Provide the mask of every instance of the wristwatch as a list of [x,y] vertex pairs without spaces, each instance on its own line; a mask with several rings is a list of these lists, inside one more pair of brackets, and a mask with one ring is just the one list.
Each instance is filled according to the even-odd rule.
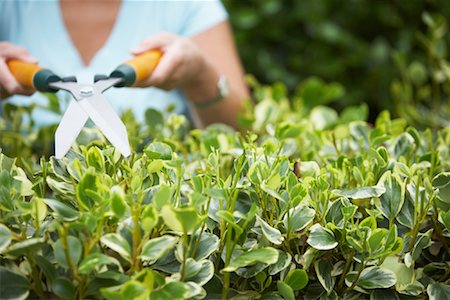
[[212,106],[220,102],[227,97],[229,93],[229,89],[228,82],[225,76],[224,75],[220,75],[217,84],[217,89],[218,91],[216,96],[208,100],[204,101],[195,104],[197,108],[204,109]]

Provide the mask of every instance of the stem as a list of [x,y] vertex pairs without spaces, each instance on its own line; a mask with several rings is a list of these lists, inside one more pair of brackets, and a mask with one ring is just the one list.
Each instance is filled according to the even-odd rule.
[[[225,266],[226,268],[229,264],[231,259],[232,248],[231,250],[231,234],[233,230],[230,228],[228,233],[227,231],[227,243],[226,241],[227,246]],[[224,283],[222,291],[222,299],[227,299],[228,297],[228,292],[230,284],[230,273],[228,272],[227,271],[224,275]]]
[[[444,254],[445,253],[448,254],[449,252],[449,248],[448,244],[445,240],[440,226],[438,226],[439,222],[435,222],[438,220],[438,209],[434,200],[434,197],[429,201],[433,201],[434,212],[432,218],[430,218],[435,232],[443,246],[445,250]],[[447,275],[450,271],[449,267],[448,269],[447,267],[446,273]]]
[[361,267],[358,272],[355,279],[352,283],[352,285],[346,290],[349,292],[353,290],[359,280],[359,278],[361,274],[365,267],[365,262],[362,262]]
[[37,201],[34,201],[35,210],[36,214],[34,219],[35,233],[35,237],[39,237],[40,226],[40,222],[38,216],[39,218],[38,206]]
[[222,291],[222,299],[228,299],[228,292],[230,281],[230,273],[228,272],[227,271],[224,275],[224,283]]
[[345,282],[345,278],[348,272],[350,267],[353,260],[354,255],[354,251],[352,251],[349,258],[346,261],[346,263],[342,274],[340,279],[338,283],[338,290],[342,290],[344,282]]
[[[194,257],[198,248],[199,244],[201,240],[202,235],[204,231],[204,229],[206,225],[207,218],[206,217],[202,224],[199,234],[199,235],[194,245],[194,248],[192,252],[192,257]],[[206,206],[205,214],[207,214],[209,210],[211,199],[211,197],[208,197],[208,200]]]
[[36,267],[35,261],[31,256],[30,254],[27,254],[27,259],[30,264],[32,272],[32,274],[35,290],[40,299],[45,299],[44,296],[43,289],[40,278],[39,273]]
[[138,271],[139,267],[139,261],[138,256],[140,248],[139,246],[141,241],[141,236],[139,222],[140,208],[140,204],[138,203],[136,204],[135,204],[132,210],[133,228],[132,250],[131,267],[129,271],[134,272]]
[[184,279],[186,268],[186,264],[188,249],[187,233],[185,231],[183,234],[183,259],[181,269],[181,276],[180,281],[183,281]]
[[74,267],[74,265],[71,259],[69,251],[68,240],[67,241],[68,232],[67,228],[65,224],[61,224],[63,225],[62,231],[61,229],[60,234],[61,244],[65,255],[69,270],[73,278],[76,279],[78,278],[77,273]]
[[351,291],[352,291],[358,282],[361,274],[365,267],[366,262],[365,261],[365,257],[367,242],[368,230],[365,230],[364,238],[363,241],[364,241],[363,245],[363,249],[362,253],[361,266],[352,284],[346,291],[350,292]]
[[181,203],[181,199],[180,194],[181,184],[183,177],[184,170],[180,165],[177,169],[177,181],[176,190],[174,196],[175,197],[174,199],[175,207],[179,207]]

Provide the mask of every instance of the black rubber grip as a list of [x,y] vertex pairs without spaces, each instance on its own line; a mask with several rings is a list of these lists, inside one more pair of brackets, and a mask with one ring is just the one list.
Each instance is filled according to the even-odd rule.
[[132,86],[134,83],[136,79],[136,74],[134,69],[130,66],[126,64],[120,64],[110,75],[110,77],[120,78],[124,79],[119,83],[115,86],[117,87]]
[[55,74],[50,70],[46,69],[43,69],[38,71],[35,75],[33,79],[33,84],[36,89],[37,90],[41,92],[54,92],[58,90],[56,90],[50,87],[49,88],[49,83],[54,82],[60,81],[61,79],[60,77]]

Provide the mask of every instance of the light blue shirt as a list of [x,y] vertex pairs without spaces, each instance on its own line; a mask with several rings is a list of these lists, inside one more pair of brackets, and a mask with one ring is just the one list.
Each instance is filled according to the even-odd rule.
[[[121,63],[131,58],[129,51],[146,38],[161,32],[168,32],[187,37],[196,35],[227,19],[227,14],[219,0],[205,1],[141,1],[123,0],[115,24],[109,37],[103,46],[95,55],[88,66],[85,66],[66,29],[58,1],[54,0],[0,0],[0,41],[7,41],[25,48],[35,57],[39,60],[40,65],[51,70],[62,77],[75,75],[80,83],[92,83],[95,74],[108,74]],[[151,108],[162,110],[169,105],[175,105],[177,113],[186,113],[187,109],[185,97],[177,90],[167,92],[154,88],[113,88],[105,92],[105,96],[118,113],[131,108],[138,120],[142,120],[146,109]],[[33,118],[38,126],[59,122],[60,116],[42,108],[38,108],[34,112]],[[9,97],[8,101],[18,105],[27,105],[34,103],[44,105],[48,102],[43,95],[36,93],[32,97],[18,96]],[[65,91],[58,92],[63,112],[71,98]]]

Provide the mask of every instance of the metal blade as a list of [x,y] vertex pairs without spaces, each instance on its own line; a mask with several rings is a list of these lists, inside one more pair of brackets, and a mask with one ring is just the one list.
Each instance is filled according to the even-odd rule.
[[98,91],[103,93],[104,91],[117,84],[123,81],[123,79],[121,78],[106,78],[108,79],[103,79],[98,81],[95,83],[94,84],[94,88]]
[[126,127],[118,116],[106,100],[101,93],[96,92],[95,94],[90,97],[85,98],[77,102],[88,115],[105,136],[111,143],[114,146],[119,149],[123,156],[127,157],[131,154]]
[[75,100],[72,100],[63,116],[55,133],[55,157],[59,159],[63,158],[69,150],[75,140],[89,117],[85,111],[81,108]]

